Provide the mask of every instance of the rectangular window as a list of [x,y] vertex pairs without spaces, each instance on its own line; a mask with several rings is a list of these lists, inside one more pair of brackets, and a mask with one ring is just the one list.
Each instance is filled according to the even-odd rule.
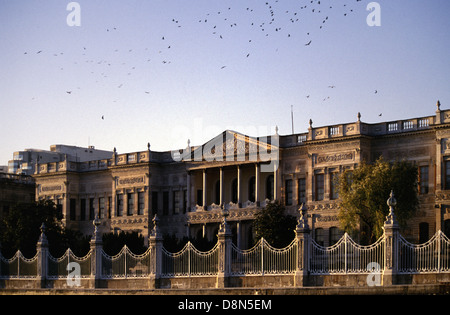
[[339,198],[338,189],[338,185],[339,173],[330,173],[330,198],[331,200],[335,200]]
[[304,178],[302,178],[298,180],[298,204],[306,203],[306,179]]
[[124,195],[120,194],[116,196],[116,212],[117,216],[123,216],[123,196]]
[[58,215],[58,216],[62,217],[63,215],[63,199],[57,199],[56,207]]
[[315,177],[315,199],[316,201],[320,201],[324,199],[324,174],[316,174]]
[[75,221],[76,219],[76,199],[72,199],[71,197],[70,202],[70,219],[71,221]]
[[168,215],[169,213],[169,193],[168,191],[164,191],[163,194],[163,215]]
[[181,192],[179,191],[174,191],[173,194],[173,198],[174,198],[173,202],[174,206],[174,214],[179,214],[181,209],[181,202],[180,198],[181,196]]
[[292,205],[293,193],[292,184],[292,180],[290,179],[285,181],[285,192],[286,204],[287,206]]
[[99,215],[100,219],[106,218],[105,217],[105,198],[103,197],[99,197],[98,202],[99,200]]
[[428,194],[429,190],[429,167],[427,166],[423,166],[419,167],[419,193],[422,194]]
[[132,216],[134,211],[134,194],[132,193],[128,193],[127,196],[127,214],[128,216]]
[[157,191],[153,191],[152,194],[152,215],[154,215],[158,213],[158,193]]
[[86,220],[86,199],[80,199],[80,221],[82,221]]
[[138,192],[138,215],[142,215],[144,214],[145,204],[145,196],[144,192]]
[[203,191],[202,189],[198,189],[197,192],[197,205],[199,206],[203,206]]
[[94,202],[94,198],[90,198],[89,201],[89,218],[90,220],[94,220],[95,218],[95,213]]
[[108,218],[111,218],[111,213],[112,201],[112,197],[110,196],[108,197],[107,212]]
[[450,189],[450,161],[446,161],[445,164],[445,189]]
[[187,190],[184,190],[183,193],[183,213],[186,213],[188,208],[187,201]]

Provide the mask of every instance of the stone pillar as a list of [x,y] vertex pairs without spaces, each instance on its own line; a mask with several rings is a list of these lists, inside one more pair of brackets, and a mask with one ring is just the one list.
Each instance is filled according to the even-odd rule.
[[151,289],[155,289],[160,287],[160,281],[162,270],[162,253],[163,239],[160,232],[159,227],[159,219],[156,213],[152,221],[153,221],[153,228],[151,232],[149,237],[150,259],[151,259],[150,264],[149,287]]
[[238,164],[237,169],[237,203],[240,208],[242,203],[241,196],[241,183],[242,171],[240,166]]
[[385,240],[385,247],[384,268],[382,280],[384,285],[391,285],[396,284],[396,277],[398,270],[399,237],[399,226],[394,213],[394,208],[397,203],[392,190],[390,196],[387,202],[389,209],[389,214],[386,218],[386,220],[383,227]]
[[101,223],[101,221],[97,215],[93,221],[94,229],[94,233],[90,241],[91,255],[91,275],[90,288],[97,288],[102,287],[100,283],[102,278],[102,238],[101,234],[98,229],[98,228]]
[[237,236],[236,238],[237,244],[236,244],[239,249],[242,249],[242,221],[237,221],[236,224],[236,230]]
[[260,166],[259,164],[255,164],[255,203],[258,207],[260,204]]
[[219,203],[221,207],[222,209],[224,205],[224,192],[223,194],[224,178],[223,169],[224,168],[220,167],[219,172],[219,176],[220,194],[220,199]]
[[45,232],[46,228],[43,222],[40,228],[41,234],[36,247],[38,257],[37,264],[37,279],[40,284],[40,288],[45,288],[46,284],[48,265],[48,241]]
[[274,174],[273,172],[274,180],[274,185],[273,183],[274,188],[272,189],[274,189],[273,194],[274,197],[273,198],[274,201],[277,200],[277,182],[278,182],[277,178],[277,174],[278,166],[276,165],[274,165]]
[[295,277],[294,284],[296,286],[304,286],[308,285],[309,267],[309,259],[310,245],[311,239],[307,216],[307,209],[303,202],[299,209],[300,215],[296,228],[295,232],[297,244],[297,257]]
[[203,178],[202,193],[203,209],[206,210],[207,210],[207,171],[205,168],[203,171]]
[[231,272],[231,261],[232,239],[232,235],[231,230],[227,222],[228,211],[222,210],[222,222],[219,229],[218,236],[218,248],[219,252],[218,263],[218,271],[216,285],[217,288],[224,288],[229,286],[229,279]]

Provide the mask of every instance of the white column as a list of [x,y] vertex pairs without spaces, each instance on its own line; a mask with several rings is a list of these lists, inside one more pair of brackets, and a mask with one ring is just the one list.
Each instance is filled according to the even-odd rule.
[[273,186],[274,192],[273,191],[274,201],[277,200],[277,169],[278,169],[276,165],[274,165],[274,188]]
[[220,206],[223,207],[224,200],[223,199],[223,169],[224,168],[220,167],[219,177],[220,191]]
[[255,202],[258,207],[260,202],[259,198],[260,192],[260,183],[259,185],[260,177],[260,166],[259,164],[255,164]]
[[237,202],[239,206],[240,208],[241,206],[241,177],[242,173],[239,164],[237,167]]
[[207,210],[207,196],[206,192],[207,184],[207,176],[206,169],[203,169],[203,185],[202,190],[203,208],[205,210]]

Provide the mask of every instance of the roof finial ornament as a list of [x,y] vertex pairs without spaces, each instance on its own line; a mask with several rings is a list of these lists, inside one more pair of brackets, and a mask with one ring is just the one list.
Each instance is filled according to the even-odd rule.
[[278,130],[279,130],[277,125],[275,128],[275,134],[278,135]]
[[311,118],[309,121],[309,128],[313,128],[312,127],[313,122]]
[[359,112],[358,111],[357,118],[358,120],[356,121],[360,122],[361,117],[361,113]]
[[437,110],[440,111],[440,107],[441,105],[439,99],[437,102]]

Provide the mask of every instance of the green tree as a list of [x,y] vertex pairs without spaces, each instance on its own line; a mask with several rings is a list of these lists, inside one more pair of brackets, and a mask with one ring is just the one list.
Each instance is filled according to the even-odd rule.
[[285,208],[277,201],[267,204],[260,212],[256,214],[253,224],[253,228],[256,235],[256,240],[258,240],[262,237],[270,244],[275,247],[280,248],[284,247],[290,244],[295,236],[296,218],[290,215],[285,215]]
[[54,247],[58,246],[57,240],[62,238],[63,232],[63,228],[60,222],[61,216],[53,202],[47,200],[29,204],[20,204],[11,208],[8,213],[4,216],[0,222],[0,241],[2,245],[2,252],[4,256],[8,257],[13,255],[17,250],[21,250],[24,256],[30,258],[34,256],[36,252],[36,246],[40,233],[41,224],[44,223],[46,227],[46,234],[50,244]]
[[339,195],[341,200],[339,213],[339,217],[341,228],[347,232],[352,233],[359,231],[362,243],[371,243],[380,237],[383,232],[382,227],[389,210],[386,202],[389,197],[390,191],[393,190],[397,201],[397,205],[395,209],[396,216],[401,227],[405,227],[407,220],[414,215],[418,207],[418,170],[416,166],[406,161],[397,161],[391,164],[380,157],[374,164],[361,163],[355,170],[348,170],[342,173],[339,178]]
[[89,250],[89,237],[85,237],[79,232],[66,229],[63,225],[62,220],[62,214],[53,202],[48,200],[27,204],[19,204],[12,207],[9,211],[0,221],[0,239],[2,255],[6,257],[12,257],[17,250],[20,250],[25,257],[30,258],[34,256],[36,252],[36,245],[41,232],[40,228],[43,222],[46,228],[45,233],[49,243],[49,250],[53,257],[61,257],[69,246],[77,256],[84,256]]

